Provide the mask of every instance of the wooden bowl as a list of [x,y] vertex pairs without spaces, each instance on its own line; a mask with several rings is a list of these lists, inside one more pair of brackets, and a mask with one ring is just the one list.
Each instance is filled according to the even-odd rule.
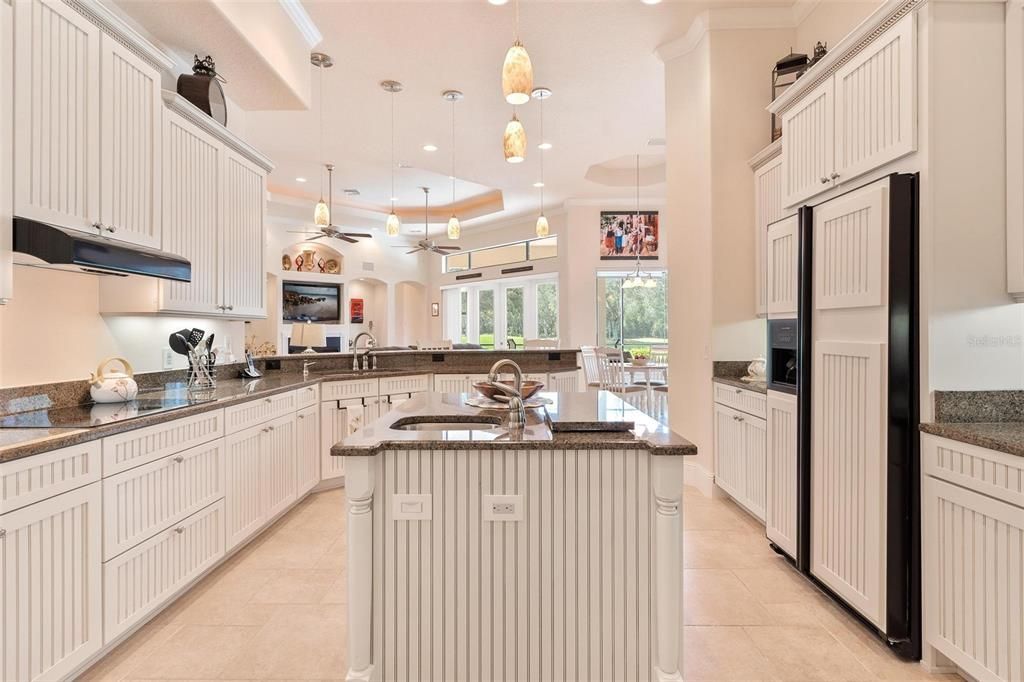
[[[531,397],[543,388],[544,384],[542,382],[523,380],[521,386],[522,398],[525,400]],[[477,382],[472,386],[482,395],[490,399],[494,400],[496,395],[501,394],[501,392],[486,382]],[[506,380],[498,382],[514,388],[514,381]]]

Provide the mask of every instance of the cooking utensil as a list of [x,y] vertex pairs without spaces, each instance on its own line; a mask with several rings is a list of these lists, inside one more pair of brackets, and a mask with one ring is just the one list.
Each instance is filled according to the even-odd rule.
[[203,330],[197,328],[193,328],[188,338],[189,343],[193,348],[197,347],[202,340],[205,333]]
[[186,329],[173,333],[169,337],[169,345],[174,352],[186,356],[188,355],[188,344],[187,340],[190,334],[190,330]]
[[[501,391],[488,382],[477,382],[473,384],[474,389],[482,395],[489,399],[494,400],[498,399],[497,396],[501,396]],[[544,387],[543,382],[524,380],[521,386],[521,394],[524,401],[531,397]],[[514,388],[514,381],[504,380],[498,383]]]

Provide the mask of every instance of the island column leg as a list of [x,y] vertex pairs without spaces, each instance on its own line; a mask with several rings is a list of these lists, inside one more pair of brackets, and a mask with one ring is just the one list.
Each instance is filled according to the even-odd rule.
[[651,456],[656,508],[655,519],[655,584],[657,592],[655,600],[657,635],[655,656],[656,678],[659,682],[682,681],[679,669],[680,613],[680,586],[682,578],[681,551],[681,513],[680,509],[683,483],[683,458],[672,456]]
[[348,626],[348,660],[349,668],[346,679],[350,682],[370,681],[373,669],[372,652],[372,587],[374,462],[375,457],[349,457],[345,463],[345,484],[347,504]]

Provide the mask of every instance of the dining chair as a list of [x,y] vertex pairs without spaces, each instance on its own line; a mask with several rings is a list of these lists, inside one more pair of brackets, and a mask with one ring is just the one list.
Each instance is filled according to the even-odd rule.
[[581,354],[584,372],[584,375],[588,390],[600,388],[601,385],[595,346],[581,346]]
[[662,424],[668,425],[669,415],[669,402],[668,404],[669,388],[666,384],[653,387],[652,396],[652,403],[650,415]]
[[622,349],[616,348],[600,347],[594,349],[597,362],[599,380],[601,389],[615,393],[624,399],[628,396],[628,401],[642,411],[647,412],[647,387],[629,383],[623,360]]

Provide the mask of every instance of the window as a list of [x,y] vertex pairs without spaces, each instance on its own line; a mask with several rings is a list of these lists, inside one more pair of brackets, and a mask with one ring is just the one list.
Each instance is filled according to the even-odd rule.
[[471,269],[499,266],[557,257],[558,253],[557,235],[548,237],[483,248],[469,251],[463,251],[442,257],[442,272],[447,273],[459,272]]
[[627,350],[650,350],[651,346],[667,344],[668,315],[667,308],[667,288],[664,273],[654,273],[657,286],[650,288],[623,288],[624,275],[598,275],[598,344],[608,346],[622,346]]
[[558,329],[558,284],[554,282],[543,282],[536,285],[536,310],[537,338],[557,338],[559,334]]
[[488,349],[508,348],[510,339],[517,347],[522,347],[527,338],[559,338],[558,283],[552,276],[546,275],[461,286],[448,287],[443,290],[444,314],[442,325],[446,337],[465,343],[474,343]]

